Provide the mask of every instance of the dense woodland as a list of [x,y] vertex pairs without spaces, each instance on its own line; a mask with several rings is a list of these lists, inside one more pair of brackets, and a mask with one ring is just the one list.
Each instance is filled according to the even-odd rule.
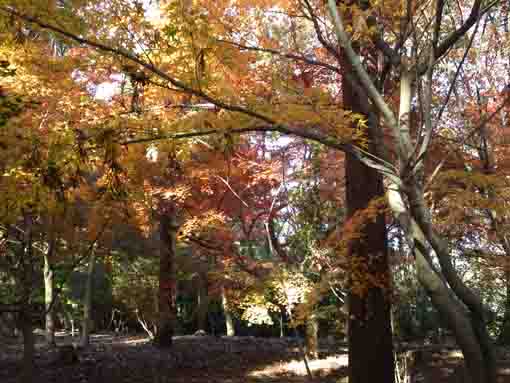
[[[431,355],[427,347],[458,352],[457,365],[445,380],[421,374],[422,381],[486,383],[510,381],[506,348],[510,343],[510,172],[508,144],[510,113],[510,2],[504,0],[0,0],[0,355],[1,376],[26,383],[42,381],[43,371],[59,369],[61,364],[82,365],[96,333],[122,338],[136,334],[149,348],[128,354],[171,355],[181,348],[200,363],[182,372],[184,378],[198,369],[212,370],[203,360],[220,353],[232,362],[242,350],[225,352],[216,345],[251,340],[266,357],[293,346],[295,359],[307,369],[303,381],[331,381],[403,383],[416,381],[415,366]],[[330,380],[312,368],[326,343],[329,354],[348,353],[343,375]],[[167,382],[163,361],[159,368],[139,369],[129,379],[90,377],[77,381]],[[17,344],[22,351],[13,360],[7,355]],[[51,364],[41,363],[45,355],[56,355]],[[208,344],[212,351],[199,353]],[[256,382],[275,382],[268,377]]]

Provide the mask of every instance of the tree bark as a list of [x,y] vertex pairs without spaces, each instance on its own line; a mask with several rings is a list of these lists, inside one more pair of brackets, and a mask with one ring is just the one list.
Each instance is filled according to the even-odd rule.
[[[350,244],[349,253],[352,265],[365,265],[362,276],[363,280],[350,282],[370,284],[364,294],[358,294],[350,290],[348,295],[349,307],[348,327],[349,331],[348,341],[349,347],[349,383],[362,383],[377,381],[390,383],[394,382],[394,357],[391,327],[390,292],[390,274],[387,256],[386,227],[384,215],[380,213],[375,221],[366,223],[361,229],[360,239]],[[356,213],[366,208],[373,199],[384,195],[382,176],[374,169],[368,167],[350,154],[346,154],[345,165],[347,218],[351,218]],[[350,83],[344,79],[342,83],[343,101],[343,108],[362,115],[363,107],[362,103],[369,104],[368,98],[362,99],[356,94]],[[343,69],[346,73],[352,73],[353,69],[348,59],[344,56]],[[373,126],[368,129],[369,139],[372,143],[370,149],[374,153],[373,137],[369,133],[378,127]],[[373,280],[383,282],[379,285],[371,284]]]
[[34,262],[32,242],[33,218],[30,212],[24,213],[24,222],[23,247],[20,251],[20,267],[22,267],[21,273],[22,277],[20,281],[22,294],[21,299],[22,303],[19,315],[21,329],[23,336],[23,364],[22,383],[31,383],[34,381],[35,353],[35,340],[33,332],[33,317],[32,297],[34,278]]
[[87,277],[85,287],[85,293],[83,305],[83,309],[82,332],[80,341],[80,345],[83,347],[89,346],[91,328],[92,324],[92,299],[93,279],[93,275],[95,264],[96,255],[93,251],[89,258],[89,262],[88,266]]
[[197,330],[207,330],[208,302],[207,276],[207,272],[200,271],[198,274],[198,287],[197,302],[198,306],[197,311]]
[[21,328],[23,336],[23,362],[22,383],[30,383],[35,382],[34,372],[35,362],[35,338],[33,332],[33,327],[31,315],[32,315],[30,307],[27,306],[23,308],[23,312],[20,315]]
[[408,212],[401,194],[394,187],[390,186],[389,191],[389,200],[392,210],[406,232],[409,244],[412,246],[416,261],[417,277],[427,292],[434,306],[448,326],[453,332],[456,340],[463,353],[467,372],[465,376],[467,383],[487,383],[496,381],[492,349],[485,355],[486,346],[482,337],[487,334],[478,327],[472,313],[457,298],[454,292],[446,285],[444,280],[435,269],[429,256],[430,248],[428,241],[420,227]]
[[230,337],[231,336],[235,336],[235,330],[232,313],[231,313],[229,308],[228,305],[228,299],[224,287],[222,287],[222,306],[225,318],[226,328],[226,335]]
[[506,270],[505,273],[506,296],[505,303],[505,311],[502,323],[500,329],[498,339],[498,344],[506,345],[510,344],[510,270]]
[[56,347],[55,336],[55,304],[54,299],[56,299],[54,292],[54,274],[52,262],[52,258],[56,241],[51,240],[49,246],[48,253],[44,255],[44,268],[43,272],[44,276],[45,296],[45,322],[46,342],[51,347]]
[[168,348],[172,346],[172,339],[175,330],[176,310],[176,283],[175,268],[176,240],[178,227],[176,217],[175,207],[171,206],[160,217],[160,260],[159,283],[159,296],[158,307],[159,313],[158,328],[158,332],[155,340],[157,345],[162,348]]
[[311,313],[308,317],[306,321],[306,328],[305,335],[306,335],[305,339],[306,351],[308,357],[314,359],[318,358],[319,354],[319,345],[318,338],[319,324],[318,319],[315,313]]

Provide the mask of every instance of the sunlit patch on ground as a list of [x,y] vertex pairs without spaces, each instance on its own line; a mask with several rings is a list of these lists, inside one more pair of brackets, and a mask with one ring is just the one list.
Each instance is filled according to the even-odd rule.
[[[269,376],[286,375],[307,376],[306,366],[302,360],[293,360],[286,362],[280,362],[274,363],[261,369],[255,370],[249,373],[248,376],[254,378],[260,378]],[[319,376],[320,375],[326,375],[332,373],[337,370],[344,368],[348,366],[348,355],[333,355],[335,356],[330,356],[324,359],[310,360],[309,365],[312,374]]]

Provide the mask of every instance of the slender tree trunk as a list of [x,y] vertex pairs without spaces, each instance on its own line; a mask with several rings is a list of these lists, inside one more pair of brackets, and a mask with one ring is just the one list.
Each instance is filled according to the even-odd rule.
[[308,357],[314,359],[318,358],[319,354],[319,345],[318,338],[319,324],[318,319],[315,313],[311,313],[308,317],[306,321],[306,329],[305,334],[306,350]]
[[[467,287],[456,271],[452,263],[448,243],[433,228],[431,214],[424,197],[423,182],[423,159],[415,165],[415,171],[406,177],[404,184],[407,198],[403,198],[402,193],[397,185],[390,184],[388,194],[391,208],[407,234],[409,243],[414,252],[418,278],[426,290],[433,304],[454,334],[464,356],[467,373],[465,379],[470,382],[487,383],[496,381],[496,358],[494,349],[486,327],[486,310],[479,296]],[[404,169],[413,154],[414,148],[409,131],[411,105],[413,96],[412,83],[413,74],[403,66],[401,70],[400,79],[399,142],[401,167]],[[441,270],[434,269],[430,255],[430,250],[434,250]],[[425,111],[425,125],[430,131],[432,127],[430,111]],[[430,87],[432,74],[428,72],[428,83]],[[428,86],[429,95],[432,91]]]
[[231,313],[229,308],[228,305],[228,299],[224,287],[222,287],[222,306],[225,318],[226,326],[226,335],[230,337],[231,336],[235,336],[235,330],[232,313]]
[[83,347],[89,346],[90,335],[92,324],[92,300],[93,278],[93,274],[95,265],[95,261],[96,257],[95,252],[92,252],[89,258],[89,262],[88,266],[87,277],[85,287],[85,293],[83,305],[83,311],[82,332],[80,341],[80,345]]
[[[361,294],[351,289],[348,294],[349,308],[348,324],[349,332],[348,340],[349,348],[349,383],[364,383],[376,381],[388,383],[394,382],[394,357],[391,327],[390,286],[390,273],[387,255],[386,228],[384,215],[380,214],[374,221],[368,222],[361,228],[360,239],[350,244],[349,253],[353,269],[362,267],[350,276],[360,275],[363,280],[356,281],[351,278],[351,285],[361,283],[368,287]],[[345,166],[347,219],[353,217],[356,213],[365,209],[372,200],[384,195],[382,176],[375,169],[369,168],[351,155],[346,153]],[[369,105],[368,98],[362,99],[355,93],[350,83],[344,79],[342,83],[343,99],[343,109],[362,114],[363,105]],[[344,58],[344,72],[354,73],[347,58]],[[369,150],[374,151],[373,138],[369,133],[378,127],[373,126],[368,129],[371,144]],[[375,284],[370,281],[377,281],[381,284]]]
[[21,267],[22,277],[20,281],[22,294],[21,300],[22,302],[21,311],[19,314],[20,325],[23,337],[23,362],[22,383],[31,383],[35,381],[34,373],[35,363],[35,340],[33,332],[33,321],[32,292],[34,280],[34,261],[32,243],[33,217],[30,212],[24,214],[24,223],[23,246],[20,253]]
[[51,260],[55,243],[51,241],[49,246],[48,253],[44,257],[44,268],[43,272],[44,276],[45,296],[45,309],[46,313],[45,318],[45,323],[46,341],[49,346],[52,347],[56,346],[55,337],[55,308],[56,306],[54,301],[55,297],[54,292],[54,276],[53,265],[51,264]]
[[178,227],[176,219],[175,207],[166,209],[166,213],[161,215],[160,220],[160,260],[159,283],[159,300],[158,304],[159,316],[158,333],[156,337],[156,344],[162,348],[167,348],[172,346],[172,338],[174,334],[176,315],[176,298],[175,294],[176,286],[175,266],[176,240]]
[[23,336],[23,362],[22,383],[30,383],[37,382],[34,375],[35,359],[35,338],[33,332],[33,327],[31,315],[32,315],[30,306],[26,306],[20,314],[20,323]]
[[409,214],[402,198],[396,187],[390,186],[388,195],[392,210],[406,232],[409,242],[413,244],[418,279],[427,292],[434,306],[453,333],[457,342],[463,353],[467,372],[463,378],[465,383],[491,383],[496,381],[494,355],[484,325],[479,325],[477,314],[469,310],[462,304],[463,300],[451,289],[446,284],[444,280],[435,269],[430,258],[428,242],[420,227]]
[[498,343],[505,345],[510,344],[510,270],[506,270],[505,273],[506,295],[505,304],[505,311],[502,323],[500,329],[498,339]]
[[207,272],[200,271],[198,274],[198,290],[197,301],[198,305],[197,312],[197,330],[202,330],[206,331],[207,327],[208,305],[208,300],[207,277]]
[[75,327],[75,322],[73,316],[71,312],[67,312],[65,315],[67,316],[69,323],[71,327],[71,336],[74,337],[75,335],[76,330]]

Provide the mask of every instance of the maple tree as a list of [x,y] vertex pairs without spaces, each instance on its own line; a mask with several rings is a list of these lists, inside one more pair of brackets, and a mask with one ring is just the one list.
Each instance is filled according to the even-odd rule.
[[[94,111],[80,128],[86,142],[96,140],[110,157],[124,145],[218,134],[229,140],[235,134],[258,131],[296,135],[345,152],[347,156],[347,174],[364,174],[365,179],[353,178],[359,188],[347,189],[348,231],[356,219],[365,214],[376,221],[363,225],[366,234],[352,243],[353,262],[371,254],[375,260],[364,273],[370,293],[358,296],[361,303],[371,301],[380,317],[373,325],[385,329],[380,348],[387,351],[392,344],[389,329],[389,309],[381,282],[387,279],[383,218],[379,209],[373,209],[368,200],[387,192],[389,207],[402,229],[416,260],[417,277],[452,330],[464,354],[467,368],[474,381],[485,382],[494,381],[494,352],[486,330],[487,310],[480,299],[458,275],[451,261],[449,238],[443,235],[435,206],[427,200],[426,192],[448,178],[448,174],[436,175],[449,166],[451,154],[436,162],[435,154],[442,153],[443,137],[453,136],[459,159],[468,157],[467,143],[475,135],[482,143],[489,141],[485,131],[508,100],[503,96],[491,109],[478,114],[474,124],[456,123],[450,96],[459,75],[448,78],[441,71],[441,60],[450,63],[460,71],[472,47],[466,36],[472,27],[471,40],[499,2],[474,1],[452,10],[446,2],[438,0],[432,8],[425,2],[406,2],[338,4],[334,1],[246,1],[187,1],[161,2],[155,16],[147,16],[143,4],[112,1],[91,2],[87,7],[76,1],[77,13],[69,15],[55,4],[6,2],[0,9],[14,20],[61,35],[70,45],[76,44],[75,68],[89,65],[93,70],[85,71],[83,77],[97,84],[108,81],[113,73],[130,79],[132,101],[127,115],[120,96],[109,105],[112,114],[94,102]],[[175,204],[160,205],[163,238],[171,228],[173,233],[167,240],[167,251],[175,247],[176,234],[175,223],[164,220],[176,218]],[[386,362],[370,371],[352,366],[352,380],[362,379],[364,373],[391,378],[391,353],[385,352]],[[476,175],[469,180],[479,191],[483,188],[490,202],[492,193],[483,183],[488,181]],[[95,125],[104,117],[111,118],[111,129],[94,136]],[[478,161],[491,156],[484,143],[473,157]],[[352,362],[360,362],[359,349],[352,347]],[[82,114],[83,110],[76,107],[69,115]],[[438,267],[433,264],[432,257],[437,257]],[[454,16],[446,21],[446,11]],[[442,105],[450,106],[445,115]],[[450,195],[443,203],[454,201]]]

